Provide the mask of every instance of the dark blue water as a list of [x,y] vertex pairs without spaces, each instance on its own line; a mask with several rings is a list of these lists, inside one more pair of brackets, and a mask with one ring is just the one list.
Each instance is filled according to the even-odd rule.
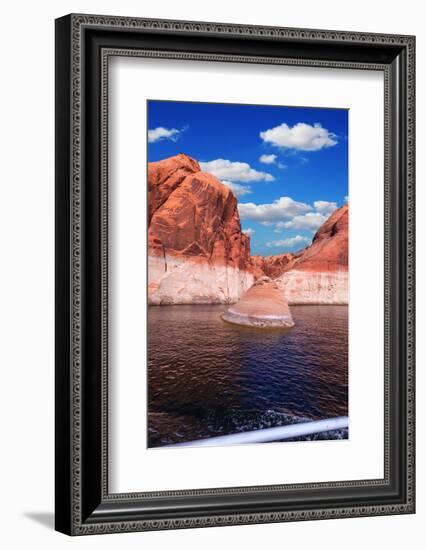
[[[250,329],[224,323],[219,316],[227,306],[150,306],[148,313],[148,443],[150,447],[299,422],[308,419],[322,419],[348,414],[348,308],[344,306],[292,306],[292,312],[296,325],[289,331]],[[346,430],[308,438],[347,438]]]

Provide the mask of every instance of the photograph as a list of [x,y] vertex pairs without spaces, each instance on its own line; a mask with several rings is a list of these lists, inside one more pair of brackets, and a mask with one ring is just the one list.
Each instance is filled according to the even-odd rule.
[[[16,200],[5,200],[17,229],[8,233],[36,243],[26,255],[18,242],[13,254],[26,276],[33,255],[40,257],[40,220],[52,234],[52,220],[41,214],[34,197],[54,212],[56,236],[45,239],[49,252],[33,292],[41,307],[32,308],[5,284],[12,308],[7,324],[17,319],[19,338],[11,343],[11,367],[19,350],[29,350],[27,373],[18,368],[20,391],[8,392],[19,408],[21,447],[11,454],[26,456],[35,436],[37,448],[55,449],[54,461],[40,453],[32,496],[47,493],[44,508],[12,491],[5,502],[22,501],[19,523],[11,531],[32,534],[30,523],[44,522],[55,490],[54,536],[105,535],[116,546],[109,534],[121,534],[124,546],[134,531],[148,538],[170,534],[167,549],[180,538],[184,547],[221,547],[216,532],[225,532],[223,541],[240,544],[249,528],[254,549],[265,543],[264,523],[293,546],[318,544],[359,548],[358,528],[352,528],[351,517],[389,550],[403,546],[411,529],[416,534],[416,406],[415,283],[416,53],[422,53],[420,18],[400,10],[396,16],[383,19],[383,6],[360,10],[328,10],[314,2],[295,13],[245,7],[244,14],[199,2],[187,7],[167,1],[169,5],[130,15],[77,13],[58,7],[55,22],[55,70],[53,76],[51,24],[42,25],[39,5],[27,34],[36,29],[47,45],[39,63],[20,71],[6,71],[26,89],[32,69],[49,65],[45,80],[56,82],[44,101],[56,124],[40,124],[40,99],[29,118],[28,155],[21,146],[26,134],[17,125],[18,156],[12,159],[7,189],[18,194]],[[50,294],[54,323],[28,322],[28,315],[46,312],[47,298],[39,289],[53,284],[47,273],[54,263],[55,292]],[[46,197],[32,175],[43,158],[42,181],[50,174],[55,183],[55,199],[48,184]],[[55,369],[34,369],[33,354],[43,357],[54,351]],[[45,434],[32,420],[40,402],[47,405]],[[44,333],[25,340],[22,325],[25,319],[33,332],[40,327]],[[24,295],[28,290],[14,265],[10,273]],[[52,402],[39,392],[54,390],[55,427],[52,431]],[[46,140],[54,140],[55,156],[46,158]],[[36,218],[29,233],[22,220]],[[22,180],[28,189],[28,200],[22,201]],[[29,167],[31,176],[22,178],[19,169]],[[46,350],[34,348],[46,336]],[[17,217],[15,203],[24,208]],[[29,421],[32,435],[24,436]]]
[[180,446],[227,445],[325,440],[345,440],[349,438],[348,384],[349,232],[349,187],[348,183],[349,109],[343,108],[147,100],[147,287],[148,375],[147,447],[151,448]]

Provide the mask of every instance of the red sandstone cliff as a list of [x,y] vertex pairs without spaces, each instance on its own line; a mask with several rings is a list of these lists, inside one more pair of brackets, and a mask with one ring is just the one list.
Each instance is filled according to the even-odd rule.
[[277,278],[284,272],[286,268],[296,255],[292,253],[285,253],[280,255],[260,256],[251,256],[251,262],[255,270],[256,278],[264,275],[273,279]]
[[212,175],[201,171],[198,162],[183,154],[148,164],[148,278],[149,304],[206,303],[234,303],[254,281],[253,268],[250,262],[250,238],[242,233],[236,199],[231,190]]
[[306,271],[348,271],[348,217],[349,209],[347,204],[335,211],[318,230],[314,237],[311,245],[302,251],[302,253],[295,258],[293,264],[287,265],[286,272],[289,268]]
[[334,212],[319,229],[313,239],[312,244],[297,254],[286,264],[283,274],[277,279],[287,299],[290,304],[348,304],[348,225],[349,209],[347,204]]

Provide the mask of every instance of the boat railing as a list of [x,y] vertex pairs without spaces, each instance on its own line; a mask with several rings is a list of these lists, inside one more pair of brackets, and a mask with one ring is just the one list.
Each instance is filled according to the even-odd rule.
[[347,415],[333,418],[298,423],[287,425],[242,432],[192,441],[176,443],[167,447],[193,447],[216,446],[263,443],[268,442],[275,442],[337,430],[347,429],[349,424]]

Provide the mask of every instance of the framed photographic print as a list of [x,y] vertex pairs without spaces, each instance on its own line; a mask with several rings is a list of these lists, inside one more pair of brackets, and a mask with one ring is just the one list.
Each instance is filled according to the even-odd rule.
[[387,35],[73,14],[56,20],[56,530],[72,535],[409,513],[414,513],[414,107],[414,36]]

